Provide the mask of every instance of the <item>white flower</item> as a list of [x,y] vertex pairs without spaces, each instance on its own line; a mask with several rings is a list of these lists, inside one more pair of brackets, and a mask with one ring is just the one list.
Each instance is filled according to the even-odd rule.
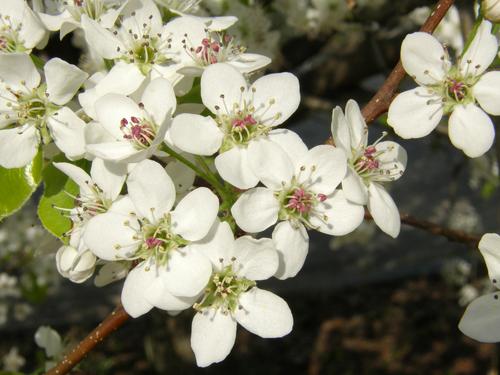
[[418,138],[428,135],[439,123],[444,114],[450,114],[448,131],[452,144],[463,151],[468,157],[479,157],[489,150],[494,140],[495,132],[493,124],[486,112],[493,115],[500,115],[500,72],[495,71],[484,73],[496,56],[498,48],[496,37],[491,34],[491,23],[483,21],[479,27],[476,35],[471,44],[456,66],[452,65],[442,45],[430,34],[419,32],[408,35],[403,42],[401,50],[401,60],[406,72],[413,77],[420,87],[404,92],[397,96],[391,104],[388,114],[388,124],[393,127],[396,133],[404,138]]
[[[116,63],[121,63],[119,69],[125,69],[128,74],[121,77],[122,81],[126,75],[128,82],[126,86],[134,86],[138,88],[144,79],[151,73],[152,78],[161,77],[169,78],[174,76],[177,66],[173,60],[176,54],[171,48],[171,42],[169,33],[163,25],[161,15],[153,0],[131,0],[122,12],[123,20],[118,28],[109,30],[85,15],[82,15],[81,22],[89,47],[104,59],[111,60]],[[124,83],[117,82],[114,84],[119,85]],[[171,82],[176,83],[173,77]],[[115,64],[112,70],[116,68]]]
[[95,216],[106,212],[119,195],[126,177],[126,165],[106,162],[104,160],[96,158],[92,163],[90,175],[82,169],[70,163],[53,163],[56,168],[60,170],[72,179],[79,186],[79,194],[74,197],[75,207],[71,209],[54,208],[68,211],[69,216],[75,224],[83,228],[88,221]]
[[222,178],[238,188],[245,189],[257,185],[258,178],[250,167],[250,161],[256,154],[250,151],[251,145],[259,139],[273,139],[277,131],[271,130],[287,120],[298,107],[300,100],[299,84],[297,78],[289,73],[270,74],[259,79],[249,86],[244,77],[237,69],[227,64],[214,64],[205,69],[201,79],[201,95],[203,103],[215,116],[215,118],[191,114],[180,114],[174,118],[169,134],[175,146],[184,151],[197,155],[211,155],[219,151],[219,155],[215,159],[215,165]]
[[25,365],[26,361],[24,357],[20,355],[17,347],[12,347],[6,355],[2,358],[3,364],[3,368],[2,370],[9,373],[12,372],[14,373],[17,372]]
[[211,246],[202,249],[203,253],[209,257],[212,263],[213,271],[201,301],[193,306],[199,312],[193,317],[191,336],[191,344],[198,366],[204,367],[223,360],[230,352],[235,342],[237,322],[249,331],[263,338],[272,338],[286,336],[293,328],[293,317],[289,307],[283,299],[270,292],[257,288],[255,281],[268,279],[275,273],[278,266],[278,257],[270,239],[257,240],[245,235],[235,240],[229,225],[224,222],[217,225],[212,236]]
[[48,326],[40,326],[37,330],[35,334],[35,341],[37,345],[45,350],[47,357],[51,358],[58,356],[62,352],[63,348],[62,341],[60,336],[57,331]]
[[308,248],[308,237],[305,229],[314,229],[330,235],[344,235],[358,227],[363,219],[364,210],[361,206],[348,202],[343,191],[336,190],[346,173],[347,164],[344,152],[328,145],[317,146],[308,151],[305,145],[298,136],[294,137],[287,136],[282,140],[283,148],[274,142],[267,140],[256,141],[252,147],[252,153],[256,155],[252,160],[252,169],[265,186],[251,189],[243,193],[232,207],[231,211],[238,226],[246,232],[253,233],[262,231],[279,221],[283,221],[276,226],[273,233],[273,239],[280,254],[281,265],[276,276],[282,279],[296,275],[304,263]]
[[88,249],[80,253],[77,249],[71,246],[63,246],[56,252],[56,264],[58,272],[64,277],[75,283],[82,283],[92,276],[95,268],[96,258]]
[[57,1],[53,5],[53,12],[47,13],[38,13],[41,20],[50,31],[60,31],[60,39],[81,26],[81,22],[82,14],[96,21],[103,27],[108,29],[114,26],[116,20],[129,0],[81,0]]
[[[500,341],[500,302],[499,298],[500,294],[497,290],[497,292],[484,295],[474,300],[467,308],[459,324],[459,329],[466,335],[478,341],[491,343]],[[479,243],[479,249],[485,261],[489,277],[494,286],[499,288],[500,278],[500,235],[493,233],[486,233],[481,239]]]
[[13,53],[20,52],[29,54],[33,48],[38,47],[45,44],[49,35],[43,25],[28,5],[25,0],[2,0],[0,3],[0,52],[5,53]]
[[482,11],[484,15],[484,17],[492,22],[500,22],[500,0],[483,0],[481,4]]
[[[150,82],[145,89],[139,104],[130,98],[123,95],[110,93],[100,98],[95,104],[96,118],[101,127],[95,127],[92,136],[98,140],[87,139],[87,152],[105,160],[129,163],[139,162],[153,155],[163,141],[173,113],[176,107],[176,98],[172,86],[168,80],[162,78],[158,78]],[[100,135],[96,138],[97,131]]]
[[208,18],[192,16],[188,15],[176,18],[167,24],[166,28],[172,37],[172,48],[182,51],[180,58],[182,67],[177,71],[183,74],[188,75],[197,76],[201,75],[206,67],[218,63],[226,63],[234,67],[242,73],[249,73],[262,68],[272,62],[268,57],[256,54],[246,53],[246,48],[240,45],[226,30],[236,22],[238,18],[229,16]]
[[393,237],[397,237],[400,230],[400,217],[399,212],[392,198],[383,187],[383,183],[398,179],[403,173],[406,167],[407,159],[407,154],[404,148],[394,142],[388,141],[381,141],[385,134],[373,144],[368,145],[368,128],[364,120],[358,105],[354,100],[349,100],[346,106],[346,112],[345,117],[340,106],[334,109],[332,115],[332,136],[335,146],[341,149],[345,152],[348,162],[347,173],[342,182],[342,187],[346,198],[351,202],[362,206],[366,205],[377,225],[386,233]]
[[218,198],[207,188],[198,188],[186,195],[172,211],[176,195],[174,184],[161,165],[149,160],[145,160],[135,166],[127,180],[128,195],[114,203],[108,212],[96,216],[89,221],[84,234],[84,242],[96,256],[107,261],[136,260],[140,262],[127,276],[122,293],[122,302],[127,312],[134,317],[144,314],[154,306],[173,312],[189,308],[205,286],[211,273],[210,263],[202,254],[193,250],[190,245],[203,239],[209,231],[217,215],[219,206]]
[[65,106],[72,98],[87,77],[86,73],[58,58],[51,59],[44,65],[45,83],[41,83],[41,77],[28,54],[1,54],[0,60],[0,165],[6,168],[16,168],[25,166],[31,161],[37,152],[40,143],[47,143],[53,140],[59,149],[71,160],[81,158],[84,154],[84,123],[70,108]]

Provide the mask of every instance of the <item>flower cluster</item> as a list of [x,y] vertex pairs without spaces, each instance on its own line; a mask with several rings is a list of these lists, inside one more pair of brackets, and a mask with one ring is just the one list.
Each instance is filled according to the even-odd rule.
[[[79,284],[96,274],[95,284],[100,286],[125,278],[120,301],[129,315],[136,318],[156,307],[174,315],[190,308],[195,310],[190,341],[199,367],[224,360],[234,345],[237,323],[260,337],[281,337],[292,331],[293,316],[285,300],[258,287],[258,282],[273,277],[284,279],[296,276],[306,262],[311,229],[336,237],[352,232],[363,222],[366,207],[377,226],[393,238],[400,233],[399,210],[385,187],[405,173],[408,153],[399,144],[384,139],[387,133],[372,141],[359,107],[355,100],[333,110],[331,127],[333,143],[308,148],[296,132],[282,128],[301,103],[298,78],[288,72],[258,76],[271,61],[268,57],[248,51],[229,29],[238,21],[235,17],[200,17],[186,13],[200,1],[133,0],[121,1],[81,0],[58,2],[56,7],[37,14],[22,0],[8,0],[0,4],[0,19],[4,24],[0,38],[0,165],[5,169],[33,168],[37,154],[45,155],[45,200],[52,203],[49,209],[41,207],[38,214],[49,231],[60,236],[63,242],[55,257],[59,274]],[[443,47],[429,34],[418,33],[407,36],[402,47],[403,65],[420,86],[397,97],[390,108],[388,122],[399,135],[408,138],[427,135],[445,114],[450,114],[450,136],[452,143],[473,158],[490,149],[495,131],[487,113],[498,114],[498,72],[485,72],[499,49],[486,20],[456,66],[452,65]],[[33,48],[44,44],[49,31],[59,31],[61,38],[74,31],[83,33],[87,51],[101,62],[102,69],[91,75],[57,57],[44,62],[30,54]]]

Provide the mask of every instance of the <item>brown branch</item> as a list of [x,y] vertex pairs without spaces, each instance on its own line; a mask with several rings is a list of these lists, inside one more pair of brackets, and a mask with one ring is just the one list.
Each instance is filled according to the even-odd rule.
[[[411,215],[404,213],[400,213],[401,223],[415,227],[429,232],[433,234],[445,237],[449,240],[454,242],[458,242],[468,244],[476,248],[480,240],[481,236],[464,232],[465,231],[451,229],[429,221],[417,219]],[[373,219],[369,212],[365,212],[365,219],[369,220],[373,220]]]
[[130,316],[126,313],[121,304],[119,304],[109,315],[68,354],[54,367],[47,372],[46,375],[61,375],[66,374],[74,367],[99,343],[127,321]]

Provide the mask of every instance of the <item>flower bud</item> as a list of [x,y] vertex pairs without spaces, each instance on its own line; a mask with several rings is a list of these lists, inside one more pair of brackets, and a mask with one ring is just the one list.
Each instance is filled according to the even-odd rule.
[[56,265],[59,272],[62,276],[76,283],[82,283],[92,276],[95,266],[96,258],[88,249],[80,254],[76,249],[70,246],[63,246],[58,251],[56,255]]
[[496,23],[500,22],[500,0],[483,0],[482,3],[482,10],[485,18],[490,21]]

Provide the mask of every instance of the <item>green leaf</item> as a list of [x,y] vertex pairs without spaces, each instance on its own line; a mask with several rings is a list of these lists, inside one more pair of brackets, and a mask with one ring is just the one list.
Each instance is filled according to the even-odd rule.
[[196,77],[194,81],[191,90],[186,94],[177,98],[178,104],[193,103],[202,104],[201,93],[201,86],[200,82],[201,82],[200,78]]
[[22,207],[26,203],[41,181],[42,160],[42,152],[38,152],[32,162],[23,168],[18,168],[8,169],[0,167],[0,221],[5,217],[11,215]]
[[[53,166],[52,162],[70,162],[62,155],[57,155],[46,167],[43,172],[44,188],[44,192],[40,200],[38,208],[38,215],[43,226],[53,235],[63,240],[63,235],[72,228],[72,221],[66,216],[67,212],[60,209],[69,209],[74,208],[75,204],[74,199],[70,196],[76,196],[79,192],[79,187],[66,175]],[[72,163],[84,169],[87,165],[87,161],[83,160]]]

